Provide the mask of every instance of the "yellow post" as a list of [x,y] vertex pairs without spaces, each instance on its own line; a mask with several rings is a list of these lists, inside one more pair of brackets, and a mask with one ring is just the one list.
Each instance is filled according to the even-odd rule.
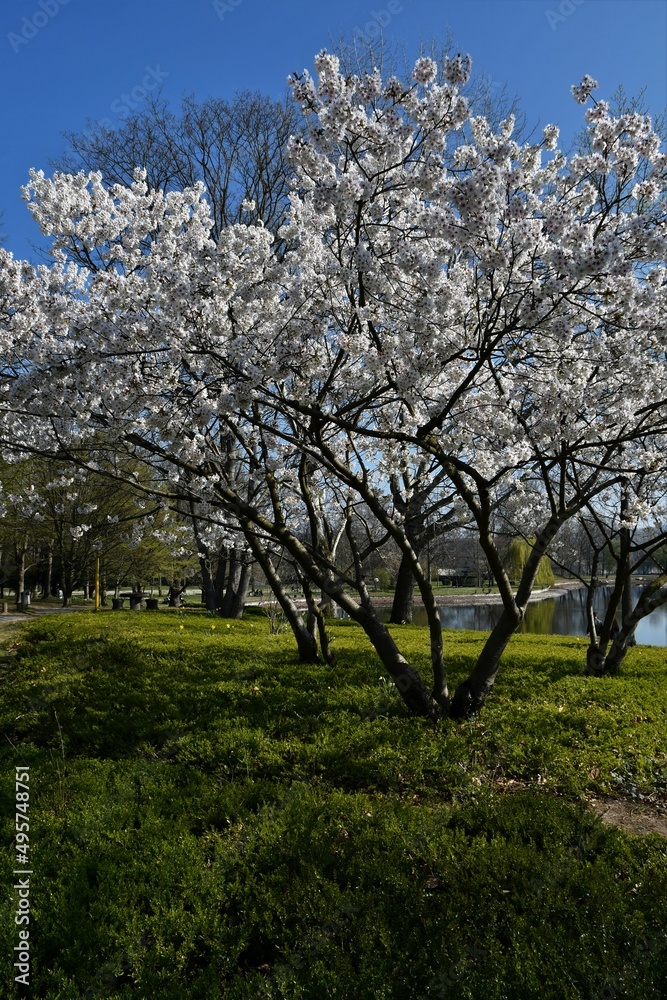
[[98,611],[100,607],[100,560],[99,555],[96,557],[95,580],[95,589],[94,610]]

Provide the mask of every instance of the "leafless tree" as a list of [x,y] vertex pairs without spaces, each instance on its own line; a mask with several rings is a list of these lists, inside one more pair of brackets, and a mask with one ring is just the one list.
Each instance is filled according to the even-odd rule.
[[[62,170],[100,170],[106,183],[130,184],[136,167],[146,169],[148,184],[157,189],[180,190],[201,181],[205,184],[213,215],[215,239],[229,223],[259,219],[274,231],[280,223],[285,209],[291,174],[285,156],[288,138],[300,128],[299,114],[291,100],[274,101],[257,92],[242,91],[231,100],[210,97],[199,103],[194,96],[185,97],[177,112],[158,96],[147,100],[144,106],[115,129],[93,121],[84,132],[64,132],[69,150],[54,166]],[[252,213],[242,207],[245,200],[254,201],[256,207]]]

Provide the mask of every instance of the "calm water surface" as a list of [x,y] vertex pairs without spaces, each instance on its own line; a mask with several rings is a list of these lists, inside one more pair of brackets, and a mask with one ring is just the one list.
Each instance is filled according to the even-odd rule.
[[[560,596],[529,603],[521,630],[530,633],[582,636],[586,635],[585,600],[585,590],[565,591]],[[501,605],[460,605],[440,607],[440,616],[444,628],[488,631],[494,626],[501,613]],[[636,631],[637,643],[667,647],[667,606],[663,606],[642,621]],[[603,617],[610,588],[599,588],[593,605],[599,616]],[[413,624],[426,625],[426,614],[423,607],[415,607]],[[388,621],[391,609],[382,609],[383,620]],[[637,597],[640,588],[633,588]]]

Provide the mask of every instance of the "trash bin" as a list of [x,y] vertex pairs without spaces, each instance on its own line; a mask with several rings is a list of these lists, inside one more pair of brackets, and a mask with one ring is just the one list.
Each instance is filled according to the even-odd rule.
[[29,591],[22,591],[21,594],[21,610],[27,610],[30,605],[31,596]]

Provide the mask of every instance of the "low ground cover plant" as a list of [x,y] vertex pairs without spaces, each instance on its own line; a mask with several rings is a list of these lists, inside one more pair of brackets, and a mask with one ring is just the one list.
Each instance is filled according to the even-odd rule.
[[[229,623],[192,612],[177,614],[60,615],[10,632],[2,670],[3,844],[13,841],[14,765],[30,766],[32,994],[48,1000],[124,997],[187,998],[304,997],[363,998],[662,997],[667,976],[667,848],[660,836],[636,837],[602,825],[586,806],[587,795],[617,795],[660,807],[666,798],[667,652],[642,646],[631,651],[619,677],[584,677],[580,642],[573,638],[515,636],[492,701],[475,720],[434,726],[410,715],[351,622],[332,626],[338,667],[298,664],[289,635],[273,635],[260,617]],[[467,674],[485,637],[463,632],[447,634],[446,651],[454,682]],[[2,903],[2,978],[11,984],[16,901],[8,889]],[[419,663],[420,629],[399,625],[402,647]],[[12,886],[13,854],[3,852],[3,884]]]

